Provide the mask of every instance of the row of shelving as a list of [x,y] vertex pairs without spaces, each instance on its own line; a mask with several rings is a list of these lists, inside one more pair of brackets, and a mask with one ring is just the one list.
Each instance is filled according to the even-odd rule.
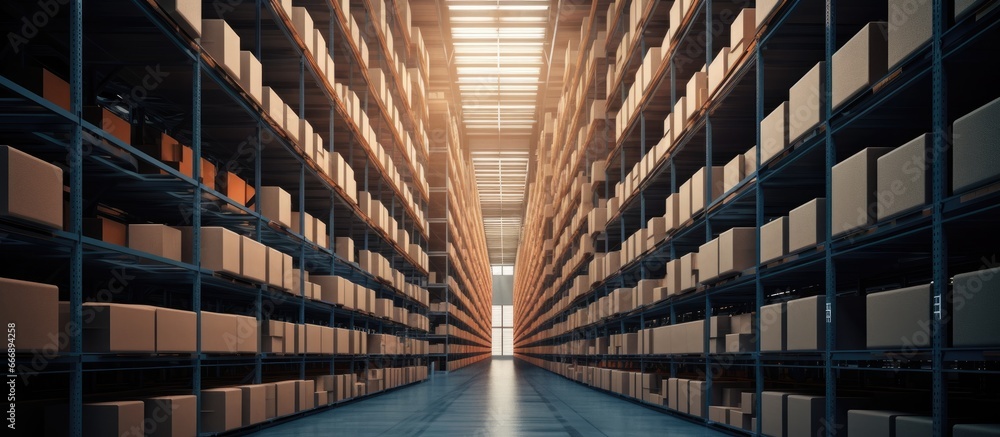
[[[378,4],[391,24],[378,35],[366,34],[358,23],[372,12],[374,4],[342,2],[294,8],[288,1],[237,3],[220,9],[210,2],[71,2],[27,44],[0,63],[0,110],[11,122],[1,129],[4,204],[0,214],[0,244],[17,250],[4,252],[3,281],[0,316],[17,327],[16,359],[32,389],[18,386],[19,430],[95,436],[102,425],[143,423],[144,398],[184,403],[169,419],[182,435],[258,429],[297,413],[425,379],[429,353],[428,244],[425,111],[408,107],[426,99],[428,60],[418,29],[410,31],[399,1]],[[35,2],[7,2],[2,8],[0,27],[19,33],[21,16],[31,17]],[[123,35],[120,23],[132,23]],[[285,400],[275,402],[275,388]]]
[[[538,143],[540,164],[529,187],[523,242],[517,258],[515,349],[520,357],[579,381],[662,406],[674,392],[657,383],[630,390],[594,379],[597,372],[615,372],[633,382],[645,376],[699,382],[699,392],[723,389],[733,379],[754,394],[806,385],[795,394],[810,397],[810,414],[790,414],[809,430],[822,420],[847,427],[852,395],[880,399],[869,407],[897,408],[876,392],[886,383],[888,395],[910,400],[902,410],[920,418],[922,432],[943,436],[989,417],[972,413],[960,418],[947,413],[985,400],[997,374],[992,352],[1000,343],[967,336],[991,330],[989,317],[965,305],[970,279],[983,291],[996,266],[989,260],[995,240],[984,223],[995,221],[998,173],[983,168],[995,148],[984,136],[1000,92],[984,75],[968,69],[989,50],[998,28],[996,10],[984,2],[911,5],[904,2],[759,2],[753,10],[742,4],[690,1],[659,5],[627,0],[608,5],[607,36],[592,31],[583,38],[606,38],[607,87],[581,94],[565,89],[559,117],[545,124]],[[669,408],[725,430],[771,435],[736,402],[698,403],[696,414],[678,406]],[[573,159],[587,134],[574,109],[598,100],[609,109],[604,154],[587,154],[582,162]],[[582,69],[568,83],[590,83]],[[761,411],[760,397],[751,400],[753,411]],[[742,322],[722,328],[722,320]]]
[[490,310],[492,285],[481,209],[469,153],[461,131],[456,111],[447,101],[434,101],[431,106],[431,127],[447,133],[431,140],[430,159],[438,164],[428,178],[431,186],[430,225],[431,291],[431,310],[443,315],[431,318],[431,353],[439,369],[451,371],[487,357],[490,352]]

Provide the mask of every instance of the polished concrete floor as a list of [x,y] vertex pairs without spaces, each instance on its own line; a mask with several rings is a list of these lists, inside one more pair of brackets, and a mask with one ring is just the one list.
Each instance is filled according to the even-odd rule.
[[253,435],[270,437],[285,436],[325,436],[329,435],[372,436],[633,436],[653,435],[677,437],[700,436],[720,436],[724,434],[586,387],[525,363],[508,358],[495,358],[459,370],[450,374],[439,374],[423,383],[276,426]]

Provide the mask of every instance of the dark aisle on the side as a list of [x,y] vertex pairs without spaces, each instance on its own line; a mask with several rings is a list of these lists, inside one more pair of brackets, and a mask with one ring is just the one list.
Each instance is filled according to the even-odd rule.
[[612,436],[661,435],[674,437],[726,435],[588,388],[528,364],[509,358],[494,358],[449,374],[439,374],[424,383],[270,428],[254,435],[263,437],[348,435],[355,436]]

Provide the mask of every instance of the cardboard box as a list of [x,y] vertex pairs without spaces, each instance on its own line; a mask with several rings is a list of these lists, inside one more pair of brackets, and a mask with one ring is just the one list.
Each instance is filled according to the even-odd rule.
[[[743,8],[730,26],[730,42],[729,47],[731,48],[735,58],[741,57],[748,48],[755,38],[756,31],[759,26],[759,22],[757,22],[757,10],[753,8]],[[770,1],[774,2],[774,0],[763,0],[757,3]],[[766,10],[762,12],[766,15]]]
[[749,228],[740,227],[729,229],[721,234],[718,239],[719,248],[718,273],[720,277],[722,277],[740,273],[755,266],[756,262],[755,256],[756,234],[756,228]]
[[932,292],[930,284],[874,293],[866,296],[867,330],[867,347],[871,349],[878,348],[885,349],[901,347],[915,347],[919,348],[930,347],[930,334],[923,328],[931,322],[931,296]]
[[922,437],[932,437],[933,433],[932,421],[932,417],[910,416],[899,416],[894,419],[895,427],[895,436]]
[[708,68],[708,73],[707,88],[709,96],[714,96],[718,91],[725,79],[728,73],[730,67],[729,63],[730,59],[730,47],[723,47],[714,57]]
[[[292,212],[291,218],[292,222],[292,231],[304,237],[308,241],[315,241],[315,225],[313,216],[308,213]],[[303,219],[304,221],[304,228],[303,225]]]
[[956,424],[953,429],[953,437],[993,437],[1000,436],[1000,424]]
[[760,313],[760,327],[761,331],[760,340],[760,348],[761,352],[767,352],[782,351],[786,349],[786,306],[784,302],[780,303],[762,306]]
[[788,252],[793,253],[803,249],[810,248],[825,242],[826,238],[826,198],[816,198],[790,211],[788,218]]
[[826,96],[825,87],[827,66],[825,62],[819,62],[792,86],[789,90],[788,113],[788,137],[789,143],[793,143],[812,131],[825,118]]
[[298,400],[297,396],[295,380],[275,382],[275,397],[276,417],[282,417],[295,413]]
[[699,266],[699,282],[705,284],[715,282],[719,275],[719,237],[700,246],[698,252]]
[[267,275],[268,271],[267,260],[267,246],[264,245],[246,236],[240,236],[241,254],[241,276],[257,282],[267,282]]
[[242,426],[247,426],[263,422],[267,419],[266,412],[266,402],[267,386],[263,384],[257,385],[244,385],[235,387],[241,390],[242,418]]
[[315,239],[314,242],[321,248],[329,248],[329,236],[327,233],[327,226],[325,222],[319,219],[314,219],[313,222],[314,227],[313,234]]
[[957,119],[953,124],[952,141],[952,187],[954,192],[959,193],[977,187],[1000,177],[1000,168],[993,164],[1000,160],[1000,148],[997,143],[1000,139],[1000,126],[996,122],[1000,117],[1000,97],[983,106]]
[[84,311],[94,316],[84,318],[83,332],[84,344],[84,351],[90,353],[151,353],[156,351],[155,311],[154,307],[142,305],[131,305],[104,303],[84,303]]
[[[220,227],[201,227],[201,267],[210,270],[239,276],[241,273],[241,241],[239,235],[227,229]],[[182,229],[182,251],[183,261],[191,263],[193,259],[193,228],[187,227]]]
[[878,147],[865,149],[835,165],[832,170],[832,234],[835,236],[873,224],[877,210],[876,180],[877,159],[890,152],[891,148]]
[[788,398],[793,393],[769,391],[765,391],[761,393],[761,430],[764,435],[779,437],[793,437],[793,434],[789,433],[788,428]]
[[728,334],[725,336],[726,340],[726,353],[743,353],[752,352],[756,349],[753,343],[753,334]]
[[193,312],[166,308],[155,307],[155,349],[157,353],[194,353],[197,348],[197,314]]
[[760,154],[761,163],[766,163],[775,156],[776,156],[789,146],[789,102],[783,102],[761,121],[760,126],[761,143]]
[[259,103],[263,100],[262,91],[262,69],[260,61],[256,58],[252,52],[246,51],[240,51],[240,72],[239,83],[253,100]]
[[[789,301],[786,305],[787,314],[786,318],[787,344],[787,350],[820,350],[824,348],[826,323],[825,314],[825,296],[815,296],[806,298]],[[864,300],[853,296],[838,298],[837,309],[835,313],[837,328],[837,348],[847,350],[859,349],[864,347],[865,318],[859,316],[865,313],[863,308]]]
[[[83,116],[84,120],[96,126],[108,134],[108,136],[115,138],[125,144],[131,144],[131,135],[132,127],[129,122],[116,114],[102,107],[96,106],[85,106],[83,109]],[[111,144],[110,141],[105,140],[104,143]]]
[[1000,329],[1000,318],[996,317],[1000,308],[1000,269],[994,268],[954,275],[952,298],[953,309],[951,313],[953,318],[952,341],[954,347],[994,346],[1000,344],[1000,339],[996,334]]
[[695,289],[698,283],[699,272],[698,253],[696,252],[692,252],[685,255],[680,258],[681,273],[679,293],[683,293]]
[[[710,168],[701,168],[691,177],[691,215],[693,216],[699,213],[707,207],[705,195],[709,196],[707,201],[711,202],[718,198],[723,194],[724,180],[724,166],[714,166]],[[710,186],[710,190],[705,189]]]
[[821,396],[797,395],[789,395],[787,401],[787,419],[788,427],[787,431],[789,436],[808,436],[819,435],[823,422],[819,419],[825,419],[825,398]]
[[259,209],[261,215],[285,227],[292,228],[291,195],[280,187],[262,187],[258,197]]
[[763,23],[770,21],[770,17],[777,10],[777,6],[783,1],[779,0],[760,0],[755,3],[756,9],[755,25],[759,29]]
[[314,401],[315,381],[311,380],[295,380],[296,398],[296,403],[295,407],[297,412],[309,410],[315,407]]
[[686,88],[686,102],[687,106],[686,111],[689,117],[692,117],[699,113],[707,101],[708,87],[708,79],[707,74],[703,71],[699,71],[694,73],[687,83]]
[[239,349],[237,331],[237,320],[235,315],[201,311],[201,349],[203,353],[237,353]]
[[198,433],[196,428],[197,406],[197,398],[193,395],[180,395],[176,396],[162,396],[143,399],[144,415],[146,419],[155,421],[156,426],[147,428],[148,432],[144,435],[150,437],[169,437],[194,436]]
[[745,168],[745,162],[744,155],[738,155],[723,167],[723,193],[729,192],[733,189],[746,177]]
[[182,235],[180,230],[160,224],[130,224],[128,238],[129,248],[147,253],[156,256],[173,260],[180,262],[182,259]]
[[16,340],[15,347],[18,352],[48,349],[55,345],[52,338],[58,338],[65,329],[59,322],[59,289],[53,285],[4,278],[0,278],[0,307],[0,321],[5,327],[12,322],[16,327]]
[[63,229],[63,173],[60,168],[11,147],[0,145],[0,169],[4,173],[0,178],[0,217],[15,217],[59,229]]
[[202,390],[201,411],[201,432],[222,432],[242,427],[242,414],[243,408],[242,403],[243,395],[241,389],[232,387]]
[[896,418],[900,416],[906,416],[909,414],[889,411],[869,410],[851,410],[847,412],[847,425],[848,435],[879,437],[896,437]]
[[928,185],[929,168],[924,162],[932,142],[931,134],[923,134],[915,139],[883,155],[877,159],[877,181],[876,186],[877,196],[877,219],[881,220],[928,204],[930,200],[930,193]]
[[752,392],[742,392],[741,397],[740,404],[740,408],[743,413],[748,414],[752,416],[756,416],[756,393]]
[[728,409],[728,425],[746,430],[753,431],[752,422],[752,415],[743,412],[739,409],[730,407]]
[[761,243],[760,252],[760,262],[765,263],[782,258],[788,253],[788,217],[778,217],[760,228],[760,239]]
[[204,49],[215,61],[221,67],[239,81],[241,76],[240,39],[236,32],[222,19],[203,19],[202,24],[201,44]]
[[349,262],[355,262],[355,247],[353,239],[349,237],[336,237],[335,244],[336,254],[341,258]]
[[720,423],[728,423],[728,417],[729,407],[717,406],[708,406],[708,417],[710,421]]
[[199,38],[201,35],[202,21],[202,15],[201,2],[197,0],[157,0],[157,2],[164,11],[173,18],[174,22],[192,38]]
[[266,113],[273,119],[276,126],[284,126],[284,111],[285,105],[283,101],[274,90],[273,88],[266,86],[262,86],[262,100],[261,104]]
[[692,216],[692,180],[690,179],[682,184],[679,190],[678,201],[679,210],[678,211],[678,227],[686,223]]
[[833,54],[831,70],[832,74],[832,82],[831,95],[833,109],[836,110],[854,96],[864,91],[881,79],[887,72],[888,51],[887,40],[888,31],[886,22],[872,22],[867,24],[852,38]]
[[268,247],[266,249],[266,283],[270,288],[277,289],[284,289],[284,258],[286,255],[275,249]]
[[[904,0],[888,0],[889,13],[887,50],[888,58],[888,68],[893,68],[911,54],[930,41],[932,34],[932,27],[933,8],[931,4],[925,3],[911,3]],[[957,0],[956,9],[961,1]]]
[[83,233],[85,236],[120,246],[127,246],[127,225],[123,223],[104,217],[97,217],[95,218],[83,218]]

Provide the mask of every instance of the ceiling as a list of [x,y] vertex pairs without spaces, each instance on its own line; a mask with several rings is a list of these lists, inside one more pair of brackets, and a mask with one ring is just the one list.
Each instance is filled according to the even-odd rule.
[[526,184],[532,172],[540,119],[548,112],[554,112],[558,102],[562,79],[564,52],[569,38],[579,38],[581,23],[591,9],[591,3],[577,0],[502,0],[411,0],[414,24],[420,26],[431,58],[431,92],[439,93],[460,109],[466,142],[469,148],[477,181],[491,263],[495,265],[509,265],[514,263],[521,230]]

